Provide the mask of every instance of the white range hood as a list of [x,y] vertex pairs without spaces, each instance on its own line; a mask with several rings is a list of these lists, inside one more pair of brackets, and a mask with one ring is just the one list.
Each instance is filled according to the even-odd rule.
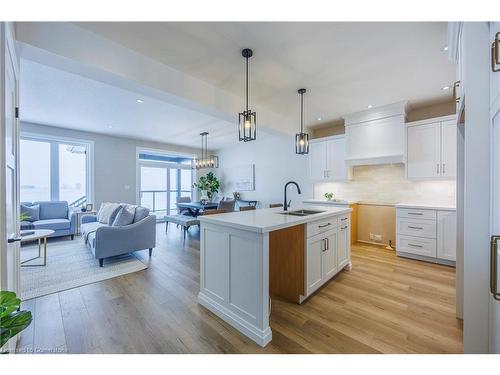
[[346,133],[346,145],[347,149],[346,164],[351,166],[399,163],[405,163],[405,129],[406,111],[408,106],[408,102],[404,101],[351,114],[344,116]]

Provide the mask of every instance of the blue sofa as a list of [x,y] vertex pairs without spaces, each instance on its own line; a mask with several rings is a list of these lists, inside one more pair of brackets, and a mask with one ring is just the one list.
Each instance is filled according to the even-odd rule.
[[[132,207],[135,213],[131,224],[120,226],[114,226],[113,223],[104,223],[98,221],[98,215],[83,215],[81,218],[80,228],[81,234],[87,245],[99,262],[100,267],[103,267],[104,258],[125,254],[140,250],[149,249],[149,255],[151,256],[152,250],[156,245],[156,216],[149,214],[149,209],[140,206],[126,205]],[[122,207],[127,204],[121,204]]]
[[35,202],[21,202],[21,213],[27,213],[31,218],[30,222],[26,224],[34,229],[50,229],[55,231],[50,237],[70,236],[73,240],[76,230],[76,215],[70,208],[67,201],[39,201]]

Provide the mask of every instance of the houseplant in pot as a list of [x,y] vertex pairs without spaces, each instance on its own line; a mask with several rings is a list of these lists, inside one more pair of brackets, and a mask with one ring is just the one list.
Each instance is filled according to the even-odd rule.
[[194,183],[194,187],[201,191],[200,201],[203,201],[205,197],[208,198],[208,201],[211,201],[214,196],[214,194],[218,192],[220,187],[220,183],[216,176],[215,176],[213,172],[209,172],[206,176],[199,176],[198,182]]
[[21,301],[14,292],[8,291],[0,291],[0,322],[1,320],[0,329],[1,335],[0,348],[6,344],[10,338],[12,338],[30,325],[32,321],[32,315],[30,311],[20,310]]

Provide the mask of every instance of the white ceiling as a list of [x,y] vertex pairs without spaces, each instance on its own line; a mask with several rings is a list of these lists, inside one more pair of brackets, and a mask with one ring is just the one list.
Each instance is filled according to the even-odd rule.
[[[446,43],[446,22],[373,23],[337,22],[313,23],[279,22],[165,22],[159,23],[125,22],[101,22],[97,23],[78,23],[79,26],[222,89],[240,96],[244,94],[244,61],[239,52],[246,46],[255,50],[250,65],[250,99],[276,112],[295,119],[298,114],[298,88],[305,87],[308,91],[306,98],[306,124],[312,126],[337,119],[345,114],[365,109],[369,105],[377,106],[408,99],[415,106],[451,99],[451,93],[440,88],[451,85],[454,79],[454,68],[441,49]],[[297,127],[297,123],[291,120],[290,127]]]
[[[167,143],[198,147],[201,142],[199,134],[202,131],[209,131],[209,147],[215,149],[237,142],[234,131],[228,132],[231,126],[234,130],[237,126],[211,116],[149,97],[145,97],[133,92],[24,59],[21,59],[20,102],[22,121],[31,122],[73,129],[142,139]],[[136,99],[143,99],[144,103],[138,104]]]

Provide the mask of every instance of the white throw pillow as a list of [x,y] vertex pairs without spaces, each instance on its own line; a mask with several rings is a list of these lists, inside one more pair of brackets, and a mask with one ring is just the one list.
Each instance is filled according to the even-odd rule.
[[121,208],[118,212],[114,221],[113,222],[112,226],[124,226],[132,224],[134,220],[135,214],[136,206],[128,204],[122,204]]
[[101,206],[97,215],[97,221],[104,224],[111,225],[112,225],[115,219],[118,212],[121,208],[120,204],[116,203],[115,203],[106,202],[101,204]]

